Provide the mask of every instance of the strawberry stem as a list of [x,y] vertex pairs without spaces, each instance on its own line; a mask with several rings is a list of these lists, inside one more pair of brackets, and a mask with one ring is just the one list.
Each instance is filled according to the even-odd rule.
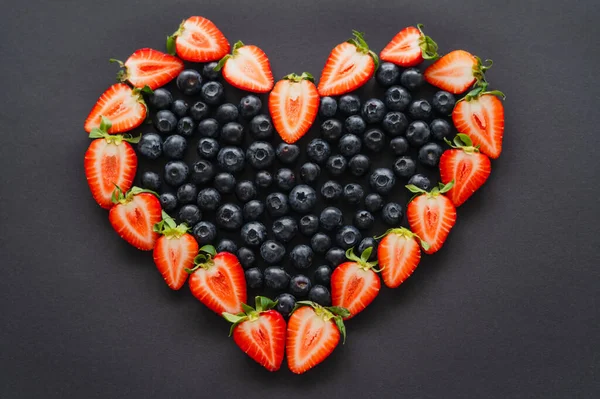
[[357,51],[363,54],[367,54],[373,59],[375,66],[376,71],[379,67],[379,58],[376,53],[370,50],[368,44],[364,38],[364,33],[356,30],[352,30],[354,38],[349,39],[347,42],[357,47]]
[[343,344],[345,343],[346,337],[346,330],[345,326],[343,322],[343,318],[350,317],[350,312],[346,308],[334,306],[324,307],[314,302],[310,301],[297,301],[296,305],[290,314],[292,314],[298,309],[305,306],[309,306],[313,308],[317,316],[321,317],[324,321],[333,320],[341,334],[343,339]]
[[303,80],[308,80],[314,83],[314,79],[313,75],[307,72],[304,72],[300,75],[296,75],[298,74],[292,73],[287,75],[282,79],[287,80],[289,80],[295,83],[301,82]]
[[168,36],[167,37],[166,46],[168,54],[172,55],[176,55],[176,39],[183,31],[186,20],[183,20],[179,26],[177,31],[175,31],[172,35]]
[[222,317],[231,323],[233,323],[230,329],[229,337],[231,336],[235,327],[242,322],[248,320],[257,320],[260,314],[274,308],[278,301],[273,301],[269,298],[261,296],[256,296],[255,299],[256,309],[244,303],[241,304],[243,311],[236,314],[232,314],[227,312],[222,312]]
[[169,239],[175,238],[179,238],[188,232],[189,227],[184,223],[177,225],[174,219],[163,210],[162,213],[162,220],[153,226],[153,231],[165,236]]
[[463,133],[458,133],[454,138],[452,142],[445,138],[444,140],[451,148],[463,150],[465,153],[474,153],[479,152],[479,145],[473,146],[471,138],[467,135]]
[[381,270],[373,268],[378,264],[378,261],[374,261],[370,262],[368,260],[372,254],[373,248],[368,246],[361,254],[359,258],[354,252],[354,248],[349,248],[346,252],[346,258],[351,261],[356,262],[358,266],[365,270],[369,270],[371,269],[376,272]]
[[430,37],[425,35],[423,31],[423,24],[417,24],[417,27],[422,36],[419,39],[419,46],[420,46],[423,59],[428,60],[434,60],[439,58],[438,50],[438,46],[436,42]]

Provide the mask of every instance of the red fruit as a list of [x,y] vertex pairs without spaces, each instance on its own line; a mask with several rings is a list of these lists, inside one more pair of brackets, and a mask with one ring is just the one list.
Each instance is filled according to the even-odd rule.
[[442,246],[455,223],[456,219],[456,209],[451,200],[444,195],[452,188],[453,182],[448,183],[448,184],[433,188],[431,192],[427,192],[413,185],[405,186],[412,192],[418,194],[409,203],[407,207],[407,216],[411,230],[430,246],[423,246],[424,253],[432,254],[438,251]]
[[229,43],[221,31],[216,27],[214,23],[207,19],[199,16],[193,16],[182,22],[176,32],[167,38],[167,52],[172,55],[177,55],[184,60],[194,62],[206,62],[217,61],[226,55],[230,49]]
[[325,360],[333,351],[340,341],[340,334],[345,342],[345,329],[342,318],[348,315],[348,311],[342,308],[330,307],[326,308],[309,301],[299,301],[296,306],[303,306],[296,309],[290,317],[287,328],[286,353],[289,369],[296,374],[302,374]]
[[403,67],[412,67],[418,65],[425,59],[436,59],[439,57],[437,53],[438,46],[431,38],[425,35],[422,30],[423,25],[418,23],[417,27],[410,26],[400,31],[386,46],[380,53],[380,60],[390,62]]
[[118,83],[113,85],[102,94],[90,112],[85,122],[84,127],[85,131],[89,133],[95,128],[99,128],[101,123],[101,118],[104,117],[112,122],[112,126],[108,129],[108,133],[122,133],[133,129],[142,124],[146,117],[147,109],[139,89],[132,89],[127,85],[122,83]]
[[124,63],[118,60],[112,59],[109,61],[118,63],[123,68],[117,75],[117,79],[121,82],[127,81],[133,86],[141,89],[147,86],[153,90],[163,86],[175,78],[184,68],[183,61],[176,57],[150,48],[143,48],[134,52]]
[[210,309],[220,315],[224,312],[236,314],[243,311],[242,304],[247,303],[247,296],[244,272],[236,256],[230,253],[224,252],[216,253],[214,247],[210,246],[203,246],[194,260],[195,267],[186,270],[190,274],[189,284],[192,294]]
[[505,97],[502,93],[498,91],[485,92],[485,86],[472,90],[463,100],[461,100],[457,103],[453,111],[452,116],[453,121],[458,131],[467,134],[471,139],[474,145],[479,147],[479,151],[494,159],[498,158],[501,153],[504,128],[504,109],[502,103],[498,97]]
[[234,341],[245,353],[262,366],[271,371],[275,371],[279,370],[284,357],[286,330],[286,323],[282,315],[273,309],[276,303],[265,297],[258,296],[255,300],[256,304],[256,310],[248,305],[243,304],[244,311],[237,314],[233,314],[224,312],[223,317],[233,324],[230,331],[231,336],[233,334]]
[[312,125],[317,115],[320,99],[312,75],[304,73],[300,76],[293,74],[288,75],[281,80],[277,82],[269,97],[269,108],[274,127],[284,141],[291,144],[295,142],[305,135]]
[[113,206],[112,195],[116,185],[124,191],[128,191],[132,186],[137,168],[137,157],[135,151],[129,143],[137,143],[139,138],[126,137],[122,135],[111,135],[106,132],[110,126],[110,121],[104,119],[101,124],[101,128],[94,129],[90,134],[90,138],[97,138],[92,141],[85,154],[84,161],[85,174],[93,197],[102,208],[109,209]]
[[155,264],[169,287],[174,290],[179,290],[186,281],[188,274],[185,269],[189,269],[194,267],[194,259],[198,253],[198,244],[194,237],[187,232],[189,228],[186,224],[176,225],[175,221],[167,214],[163,210],[162,214],[163,220],[154,226],[154,230],[162,235],[158,239],[154,248],[153,255]]
[[476,82],[485,82],[484,72],[491,67],[491,59],[489,67],[482,65],[481,60],[477,57],[464,50],[455,50],[445,55],[436,61],[425,70],[424,75],[427,82],[443,90],[456,94],[460,94],[464,92]]
[[383,280],[386,286],[390,288],[396,288],[408,278],[416,268],[420,261],[421,257],[420,244],[427,248],[428,244],[421,241],[417,235],[405,228],[397,228],[389,230],[381,241],[378,247],[378,260]]
[[368,45],[364,39],[362,33],[353,30],[354,37],[348,41],[340,44],[335,47],[330,54],[323,69],[321,77],[319,81],[318,92],[321,97],[341,95],[355,90],[367,82],[373,75],[379,64],[378,56],[369,49]]
[[225,55],[218,63],[217,70],[222,69],[222,74],[224,79],[233,86],[246,91],[257,93],[268,93],[273,87],[274,81],[269,61],[265,53],[259,48],[253,45],[245,45],[240,41],[235,43],[231,54]]
[[126,241],[133,246],[141,250],[148,251],[153,249],[159,236],[153,229],[154,225],[161,221],[161,208],[160,201],[154,193],[135,187],[134,187],[125,193],[119,188],[115,189],[113,202],[116,204],[109,210],[109,221],[117,233]]
[[352,248],[346,252],[346,256],[351,261],[340,264],[334,271],[331,277],[331,285],[332,303],[334,306],[346,308],[350,313],[344,317],[344,320],[350,319],[363,310],[373,301],[378,294],[381,286],[380,280],[373,268],[378,262],[368,262],[373,248],[368,248],[362,253],[360,258],[353,253]]

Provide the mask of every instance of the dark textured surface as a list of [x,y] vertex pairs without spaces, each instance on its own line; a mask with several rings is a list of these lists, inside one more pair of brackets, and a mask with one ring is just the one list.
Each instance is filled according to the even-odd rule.
[[[0,251],[4,272],[0,280],[2,324],[0,330],[0,398],[44,398],[285,397],[370,397],[591,398],[600,396],[598,380],[600,248],[597,176],[600,166],[595,150],[599,147],[596,72],[599,5],[591,0],[564,5],[557,1],[504,1],[493,4],[473,0],[412,2],[306,1],[296,4],[273,1],[164,2],[111,0],[103,2],[22,2],[5,8],[0,33],[2,92],[0,107],[3,141],[0,151]],[[156,273],[149,254],[135,251],[113,233],[102,211],[90,198],[81,163],[88,144],[81,125],[96,97],[111,83],[116,68],[105,60],[111,56],[124,59],[138,47],[162,47],[166,33],[172,32],[183,17],[196,14],[211,18],[230,39],[260,45],[270,57],[276,79],[291,71],[311,71],[317,76],[330,49],[355,29],[366,31],[372,47],[378,52],[401,27],[421,21],[444,50],[462,47],[497,62],[487,77],[507,94],[505,148],[485,188],[459,210],[459,221],[442,252],[425,259],[414,275],[396,291],[385,289],[367,311],[348,323],[348,340],[323,365],[301,377],[286,370],[270,375],[244,356],[227,336],[228,327],[186,292],[171,293]]]

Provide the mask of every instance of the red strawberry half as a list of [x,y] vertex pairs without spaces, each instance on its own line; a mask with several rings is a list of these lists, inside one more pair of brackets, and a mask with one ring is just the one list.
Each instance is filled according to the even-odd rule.
[[312,125],[317,115],[319,106],[320,98],[315,85],[312,75],[304,73],[301,75],[291,74],[286,76],[275,85],[269,96],[269,108],[274,127],[281,137],[286,143],[293,143],[305,135]]
[[485,82],[484,72],[491,67],[491,60],[487,60],[490,64],[486,66],[482,65],[481,60],[477,57],[464,50],[455,50],[445,55],[436,61],[425,70],[424,75],[427,82],[441,89],[455,94],[459,94],[463,93],[476,82]]
[[354,37],[346,42],[337,45],[331,52],[327,60],[321,75],[318,86],[318,92],[320,96],[335,96],[344,94],[353,91],[366,83],[373,75],[379,64],[378,56],[370,50],[361,32],[353,31]]
[[390,288],[396,288],[408,278],[416,268],[420,261],[421,257],[420,245],[428,249],[428,244],[420,240],[418,236],[406,228],[396,228],[390,230],[385,234],[378,247],[378,260],[383,280],[386,286]]
[[412,67],[421,63],[425,59],[430,60],[439,58],[437,53],[438,47],[436,43],[422,32],[423,25],[418,23],[417,27],[410,26],[400,31],[386,46],[380,53],[380,60],[390,62],[403,67]]
[[226,55],[230,49],[230,44],[221,31],[209,20],[200,16],[193,16],[182,22],[176,32],[167,38],[167,51],[172,55],[177,55],[184,60],[194,62],[206,62],[217,61]]
[[122,83],[118,83],[113,85],[102,94],[90,112],[85,122],[84,127],[85,131],[89,133],[95,128],[99,128],[101,123],[101,118],[104,117],[111,121],[112,125],[108,130],[108,133],[122,133],[133,129],[142,124],[147,114],[147,110],[146,105],[142,97],[140,89],[133,89],[127,85]]
[[195,267],[185,270],[191,274],[188,283],[192,294],[210,309],[220,315],[224,312],[236,314],[243,311],[242,304],[247,303],[247,296],[244,272],[236,256],[227,252],[216,253],[215,247],[210,246],[203,246],[194,260]]
[[127,81],[137,88],[143,88],[146,86],[153,90],[163,86],[175,78],[184,68],[183,61],[176,57],[150,48],[143,48],[134,52],[124,63],[118,60],[112,59],[109,61],[118,63],[123,69],[117,75],[117,79],[121,82]]
[[256,309],[242,303],[243,311],[237,314],[224,312],[223,317],[228,321],[233,323],[230,332],[235,342],[245,353],[262,366],[271,371],[278,371],[283,360],[285,349],[286,323],[282,315],[273,309],[277,303],[265,297],[259,296],[255,298]]
[[222,74],[224,79],[233,86],[246,91],[258,93],[268,93],[273,87],[274,81],[269,61],[265,53],[259,47],[252,45],[245,45],[240,41],[235,43],[231,54],[226,55],[220,60],[216,70],[222,69]]

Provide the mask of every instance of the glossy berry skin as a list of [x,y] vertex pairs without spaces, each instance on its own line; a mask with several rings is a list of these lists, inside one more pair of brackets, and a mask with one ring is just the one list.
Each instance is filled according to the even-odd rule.
[[397,111],[391,111],[385,115],[381,125],[383,130],[391,137],[396,137],[405,134],[406,130],[409,125],[408,119],[404,113]]
[[270,172],[262,170],[264,171],[258,171],[255,177],[255,182],[257,186],[258,187],[264,189],[269,188],[273,182],[273,177]]
[[202,217],[202,213],[196,205],[190,204],[186,204],[188,205],[183,205],[180,209],[178,213],[178,217],[180,221],[186,223],[190,226],[194,225],[200,221]]
[[190,178],[193,183],[198,184],[206,184],[212,181],[215,174],[215,170],[214,166],[210,161],[206,160],[199,160],[192,165]]
[[330,97],[323,97],[320,99],[319,110],[319,115],[323,118],[330,118],[334,116],[337,112],[338,106],[337,102],[334,98]]
[[362,135],[366,129],[366,122],[361,116],[357,115],[352,115],[347,118],[344,122],[344,130],[348,133],[356,135]]
[[244,269],[249,269],[253,267],[256,262],[256,257],[254,253],[250,248],[244,247],[240,247],[237,252],[237,257],[240,263]]
[[325,286],[329,286],[330,284],[331,279],[332,269],[330,266],[326,265],[321,265],[316,268],[314,274],[314,280],[316,284],[319,284]]
[[244,137],[244,128],[240,123],[236,122],[228,122],[222,126],[220,136],[221,139],[224,143],[234,145],[241,145]]
[[382,122],[384,118],[387,111],[385,105],[381,100],[377,99],[369,99],[363,104],[361,113],[363,118],[367,124],[371,124],[378,123]]
[[202,85],[200,92],[200,96],[203,102],[209,105],[215,106],[221,104],[224,100],[225,96],[224,89],[223,85],[219,82],[215,81],[210,81]]
[[418,155],[418,159],[421,164],[425,166],[433,168],[438,166],[440,158],[444,150],[439,144],[435,143],[428,143],[419,149]]
[[298,158],[300,154],[300,149],[297,145],[293,144],[284,143],[280,143],[277,147],[275,152],[278,159],[284,164],[291,164],[295,163]]
[[328,289],[320,284],[313,286],[308,295],[308,300],[316,303],[322,306],[331,306],[331,295]]
[[213,211],[217,209],[220,205],[221,200],[221,196],[219,192],[215,188],[209,187],[210,188],[205,188],[199,191],[196,200],[198,207],[203,211]]
[[176,84],[179,90],[185,95],[190,96],[194,95],[199,94],[202,86],[202,78],[199,72],[195,70],[190,69],[186,69],[181,72],[176,79]]
[[185,162],[181,161],[170,161],[165,165],[164,172],[164,181],[168,184],[173,187],[177,187],[184,183],[188,179],[189,175],[189,168]]
[[159,174],[151,171],[145,171],[141,177],[141,183],[143,188],[154,191],[159,191],[161,187],[162,183],[161,178]]
[[299,225],[299,229],[301,233],[305,236],[311,236],[317,232],[319,228],[319,220],[317,216],[313,214],[305,215],[300,218]]
[[408,113],[411,119],[416,120],[429,120],[432,114],[432,110],[431,106],[427,100],[419,99],[414,101],[410,104],[408,109]]
[[338,229],[336,233],[336,244],[343,249],[348,249],[353,247],[359,244],[362,239],[362,235],[356,227],[347,225],[349,226],[344,226]]
[[290,280],[290,285],[289,287],[290,293],[297,297],[301,298],[307,296],[309,292],[312,287],[312,284],[310,280],[307,276],[300,274],[293,276]]
[[162,209],[167,212],[170,212],[176,209],[178,206],[176,195],[170,192],[165,192],[160,195],[159,199],[161,204]]
[[276,266],[271,266],[266,268],[264,274],[264,278],[265,286],[269,289],[277,291],[281,291],[288,287],[290,279],[289,275],[283,268]]
[[456,103],[456,99],[455,99],[454,95],[446,91],[439,91],[434,94],[432,101],[432,105],[434,110],[441,115],[447,116],[451,114],[453,110]]
[[190,117],[184,117],[180,119],[179,120],[176,126],[176,130],[177,134],[188,137],[193,135],[194,132],[196,128],[196,126],[192,118]]
[[217,209],[216,214],[215,220],[217,225],[222,228],[229,230],[237,230],[242,226],[243,222],[243,216],[240,207],[234,204],[228,203],[221,206]]
[[365,193],[363,188],[360,184],[354,183],[349,183],[344,186],[343,191],[342,197],[347,203],[352,205],[356,205],[361,203],[364,197]]
[[254,199],[257,195],[256,187],[252,181],[248,180],[242,180],[237,183],[235,190],[236,197],[243,203],[247,202]]
[[338,149],[341,154],[346,157],[351,157],[359,153],[362,147],[362,143],[359,137],[353,134],[344,134],[340,139],[338,143]]
[[182,136],[176,134],[167,137],[163,144],[163,152],[167,159],[181,159],[184,157],[185,151],[187,148],[187,140]]
[[431,137],[431,132],[429,128],[428,124],[422,121],[413,121],[409,126],[406,133],[406,138],[410,145],[417,148],[420,147],[429,141]]
[[290,252],[289,256],[290,262],[295,268],[300,269],[305,269],[309,268],[312,264],[314,256],[312,249],[306,245],[302,244],[294,247]]
[[325,258],[334,268],[345,261],[346,259],[346,255],[344,250],[338,247],[333,247],[328,250],[325,256]]
[[315,233],[311,238],[311,247],[314,252],[318,254],[324,254],[328,251],[332,244],[331,239],[328,234],[320,233]]
[[171,106],[171,110],[175,116],[181,118],[186,116],[188,112],[189,108],[189,107],[188,103],[184,100],[180,99],[176,99]]
[[264,261],[268,264],[274,264],[278,263],[282,261],[285,255],[286,251],[284,245],[276,241],[272,240],[267,240],[261,245],[260,250],[260,254]]
[[170,108],[173,102],[173,97],[170,91],[163,88],[156,88],[153,92],[148,99],[150,106],[157,110],[161,110]]
[[226,103],[219,106],[215,112],[215,118],[220,124],[224,124],[236,121],[239,115],[238,108],[234,105],[230,103]]
[[315,163],[307,162],[301,166],[300,171],[300,180],[307,184],[312,184],[317,181],[320,175],[321,170],[320,166]]
[[248,222],[249,221],[254,221],[260,218],[260,216],[264,213],[265,209],[263,202],[256,200],[251,200],[245,204],[242,211],[243,215],[243,219]]
[[386,107],[389,111],[397,111],[401,112],[405,110],[412,101],[412,97],[410,93],[403,87],[399,86],[392,86],[386,90],[384,97],[384,103]]
[[407,89],[411,91],[414,91],[420,87],[421,87],[424,82],[424,78],[422,73],[419,69],[415,68],[408,68],[401,73],[400,80],[400,84]]
[[247,119],[252,118],[257,115],[260,111],[262,107],[262,102],[258,96],[252,95],[247,95],[242,98],[238,106],[239,113],[242,117]]
[[198,123],[197,130],[201,137],[207,137],[215,139],[219,137],[220,130],[220,126],[216,119],[210,118],[202,120]]
[[[205,64],[204,63],[202,70],[202,75],[205,79],[212,80],[218,79],[220,75],[220,71],[214,69],[217,67],[218,63],[216,62],[209,62]],[[216,251],[219,252],[221,251]]]
[[370,167],[370,160],[368,156],[362,154],[358,154],[353,156],[348,163],[348,167],[351,174],[358,177],[363,176],[369,171]]
[[317,197],[316,193],[314,189],[307,185],[301,184],[294,187],[291,191],[288,198],[289,204],[292,210],[296,212],[301,214],[305,214],[311,211],[315,206],[317,202]]
[[373,225],[375,221],[374,217],[369,211],[365,210],[360,210],[355,213],[353,221],[356,227],[361,230],[366,230],[370,229]]
[[293,217],[285,216],[274,221],[271,229],[276,240],[281,242],[286,243],[292,240],[296,235],[298,231],[298,226],[296,221]]
[[391,202],[385,205],[382,210],[381,216],[384,223],[391,226],[399,226],[403,216],[403,209],[401,205],[397,203]]
[[330,174],[334,176],[338,176],[342,175],[345,171],[347,167],[347,160],[343,155],[337,154],[328,158],[325,165]]
[[177,198],[179,204],[188,204],[195,203],[197,198],[198,193],[198,189],[196,185],[191,183],[185,183],[179,187],[176,194]]
[[206,103],[202,102],[203,101],[199,101],[197,102],[196,102],[190,107],[189,112],[191,118],[195,121],[200,121],[206,118],[209,114],[210,110]]
[[234,241],[230,239],[224,238],[219,241],[219,242],[216,247],[216,251],[217,253],[222,252],[227,252],[235,254],[237,252],[238,248],[238,247]]
[[384,62],[380,64],[380,65],[377,71],[376,70],[375,78],[378,84],[382,87],[388,87],[394,85],[398,80],[400,76],[400,68],[396,65],[390,62]]
[[379,211],[383,208],[384,204],[384,201],[381,195],[377,193],[369,193],[365,198],[365,207],[369,212],[374,213]]
[[256,267],[246,269],[245,274],[245,278],[248,288],[253,289],[259,289],[263,287],[264,281],[264,277],[262,271]]
[[324,139],[329,142],[334,142],[338,140],[341,136],[343,132],[343,127],[342,122],[336,119],[328,119],[321,124],[321,134]]
[[322,164],[327,160],[330,155],[331,151],[330,146],[326,141],[317,138],[310,141],[306,148],[306,152],[309,159],[318,164]]
[[290,169],[286,168],[278,169],[275,175],[275,183],[282,191],[287,192],[291,190],[296,184],[296,178],[294,172]]
[[373,152],[379,152],[383,149],[386,144],[385,136],[383,132],[376,128],[372,128],[365,132],[363,139],[363,143],[365,147],[369,150]]
[[428,191],[432,188],[431,182],[427,177],[421,174],[415,174],[409,179],[408,184],[410,185],[414,185],[424,190],[424,191]]
[[197,147],[197,152],[199,156],[205,159],[210,160],[214,160],[219,152],[220,147],[218,143],[215,139],[206,137],[201,137],[198,142]]
[[288,293],[283,293],[278,296],[277,295],[276,299],[277,304],[275,308],[284,318],[288,318],[292,311],[295,307],[296,303],[296,298],[292,295]]
[[205,245],[212,244],[216,238],[217,232],[215,225],[210,222],[206,221],[201,221],[194,225],[192,230],[192,234],[197,241],[199,245]]
[[277,218],[285,215],[289,212],[289,208],[288,197],[284,194],[279,192],[275,192],[268,195],[265,202],[267,211],[271,217]]
[[333,202],[340,198],[343,192],[343,187],[337,181],[329,180],[322,185],[321,190],[321,194],[323,198],[327,201]]
[[410,146],[406,138],[402,137],[395,137],[390,141],[389,146],[392,151],[393,155],[401,156],[406,154],[409,152]]
[[357,95],[351,94],[347,94],[340,97],[338,103],[338,108],[340,112],[347,116],[358,114],[361,106],[360,99]]
[[434,119],[429,125],[433,139],[437,140],[442,141],[446,138],[450,139],[451,135],[452,135],[453,129],[451,125],[447,120],[441,119]]
[[214,182],[213,183],[215,188],[222,194],[229,194],[234,192],[236,184],[236,179],[232,174],[228,173],[222,173],[217,174],[214,178]]
[[395,176],[391,170],[386,168],[379,168],[374,170],[370,176],[369,181],[371,188],[377,193],[385,195],[390,193],[394,186],[396,182]]
[[242,226],[240,235],[243,242],[247,245],[251,247],[257,247],[261,245],[267,238],[267,230],[265,226],[261,223],[256,221],[251,221]]
[[394,173],[398,178],[407,179],[413,176],[416,172],[416,164],[414,160],[408,156],[404,156],[399,158],[394,162],[393,169]]
[[273,127],[272,122],[269,116],[263,114],[259,114],[252,119],[250,123],[250,132],[253,138],[257,140],[261,140],[270,139],[273,134]]
[[333,231],[342,225],[343,221],[343,215],[341,210],[337,208],[333,207],[327,207],[322,210],[319,219],[319,223],[322,229],[328,231]]
[[248,146],[246,153],[246,160],[253,168],[258,169],[262,169],[267,168],[271,166],[275,158],[275,152],[271,144],[267,142],[261,141],[254,141]]
[[371,256],[369,257],[369,261],[374,260],[377,258],[377,250],[378,244],[376,240],[372,237],[364,237],[358,246],[356,252],[362,254],[368,247],[372,248]]
[[164,134],[173,132],[176,128],[177,124],[177,119],[173,113],[169,110],[162,110],[157,112],[154,118],[154,125],[157,131]]
[[217,161],[219,166],[223,171],[231,173],[235,173],[239,172],[243,170],[245,166],[245,159],[244,152],[238,147],[234,147],[228,146],[220,149],[220,150],[217,156]]

